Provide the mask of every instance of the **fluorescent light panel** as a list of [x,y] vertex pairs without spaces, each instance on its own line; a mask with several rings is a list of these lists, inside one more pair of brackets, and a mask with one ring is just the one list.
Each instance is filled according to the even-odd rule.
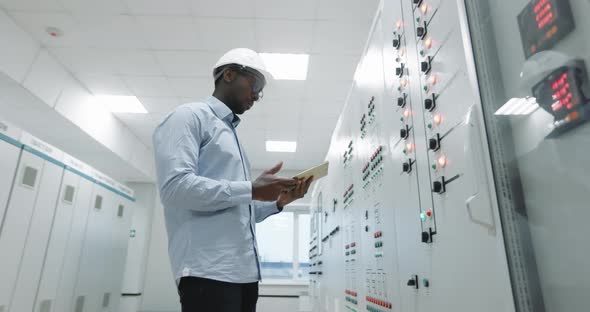
[[530,115],[539,108],[538,104],[536,103],[536,99],[532,97],[525,98],[512,98],[495,112],[495,115],[508,115],[519,116]]
[[271,53],[259,53],[264,62],[268,71],[273,75],[274,79],[279,80],[306,80],[308,71],[309,58],[309,54],[293,54]]
[[296,152],[297,143],[292,141],[266,141],[266,151],[269,152],[287,152],[292,153]]
[[107,107],[110,112],[115,113],[125,113],[146,114],[148,113],[142,103],[134,96],[125,96],[103,95],[98,95],[94,97],[98,103]]

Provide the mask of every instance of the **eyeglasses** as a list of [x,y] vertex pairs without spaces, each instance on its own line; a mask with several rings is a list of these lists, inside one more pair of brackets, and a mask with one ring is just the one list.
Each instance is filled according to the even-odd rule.
[[[263,90],[266,84],[266,80],[264,76],[257,71],[244,66],[237,65],[228,67],[237,72],[243,76],[250,78],[249,80],[251,88],[252,93],[256,94],[258,97],[258,99],[262,99],[263,95]],[[222,70],[214,76],[215,81],[220,78],[223,74],[224,70]]]

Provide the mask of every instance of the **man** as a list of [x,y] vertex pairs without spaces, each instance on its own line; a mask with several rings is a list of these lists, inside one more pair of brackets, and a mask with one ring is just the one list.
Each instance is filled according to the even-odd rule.
[[282,162],[263,173],[251,183],[250,165],[235,130],[240,121],[239,115],[250,109],[261,96],[268,74],[258,53],[248,49],[234,49],[222,56],[215,66],[213,72],[215,84],[214,94],[201,102],[185,104],[178,107],[165,118],[155,131],[153,137],[158,183],[165,214],[171,264],[177,285],[183,312],[247,312],[255,311],[258,294],[258,283],[261,277],[255,233],[255,224],[274,214],[281,212],[284,206],[304,196],[308,190],[313,178],[304,181],[276,176],[282,166]]

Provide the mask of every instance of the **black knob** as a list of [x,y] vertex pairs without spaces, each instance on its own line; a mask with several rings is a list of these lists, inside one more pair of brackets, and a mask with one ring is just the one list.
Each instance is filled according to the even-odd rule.
[[369,232],[369,227],[367,224],[365,227],[365,231],[368,232]]
[[429,149],[434,151],[438,150],[440,146],[439,139],[437,138],[433,138],[429,139]]
[[423,285],[426,289],[427,288],[430,286],[429,280],[425,279],[423,279]]
[[404,162],[402,166],[403,168],[403,172],[409,173],[411,170],[411,164],[409,162],[405,162],[405,164]]
[[421,235],[421,239],[422,243],[428,243],[430,240],[430,234],[427,232],[422,232]]
[[403,139],[407,139],[409,135],[409,132],[407,128],[403,129],[400,129],[400,137]]
[[421,4],[422,0],[413,0],[413,3],[417,6],[419,6]]
[[417,36],[421,38],[424,36],[426,31],[424,27],[421,26],[417,28]]
[[427,32],[427,25],[425,21],[423,26],[421,26],[417,27],[416,34],[418,38],[422,39],[426,36]]
[[405,97],[399,97],[397,101],[397,105],[402,108],[405,107],[406,103],[406,101]]
[[436,182],[433,182],[433,187],[432,191],[439,194],[443,192],[443,186],[442,182],[438,181],[434,181]]
[[418,289],[419,287],[418,281],[418,277],[417,275],[413,275],[411,279],[407,281],[407,286],[414,287],[412,288]]
[[431,99],[426,99],[424,102],[424,106],[426,110],[430,111],[434,110],[435,106],[435,102],[434,97]]

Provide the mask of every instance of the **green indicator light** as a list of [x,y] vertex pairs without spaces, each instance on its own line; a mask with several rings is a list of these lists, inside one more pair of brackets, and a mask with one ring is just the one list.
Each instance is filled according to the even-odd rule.
[[420,219],[423,221],[425,221],[427,218],[426,214],[423,212],[421,213],[420,214]]
[[432,129],[432,124],[430,123],[426,126],[430,129]]
[[433,164],[432,165],[432,169],[437,169],[437,165],[435,163]]

